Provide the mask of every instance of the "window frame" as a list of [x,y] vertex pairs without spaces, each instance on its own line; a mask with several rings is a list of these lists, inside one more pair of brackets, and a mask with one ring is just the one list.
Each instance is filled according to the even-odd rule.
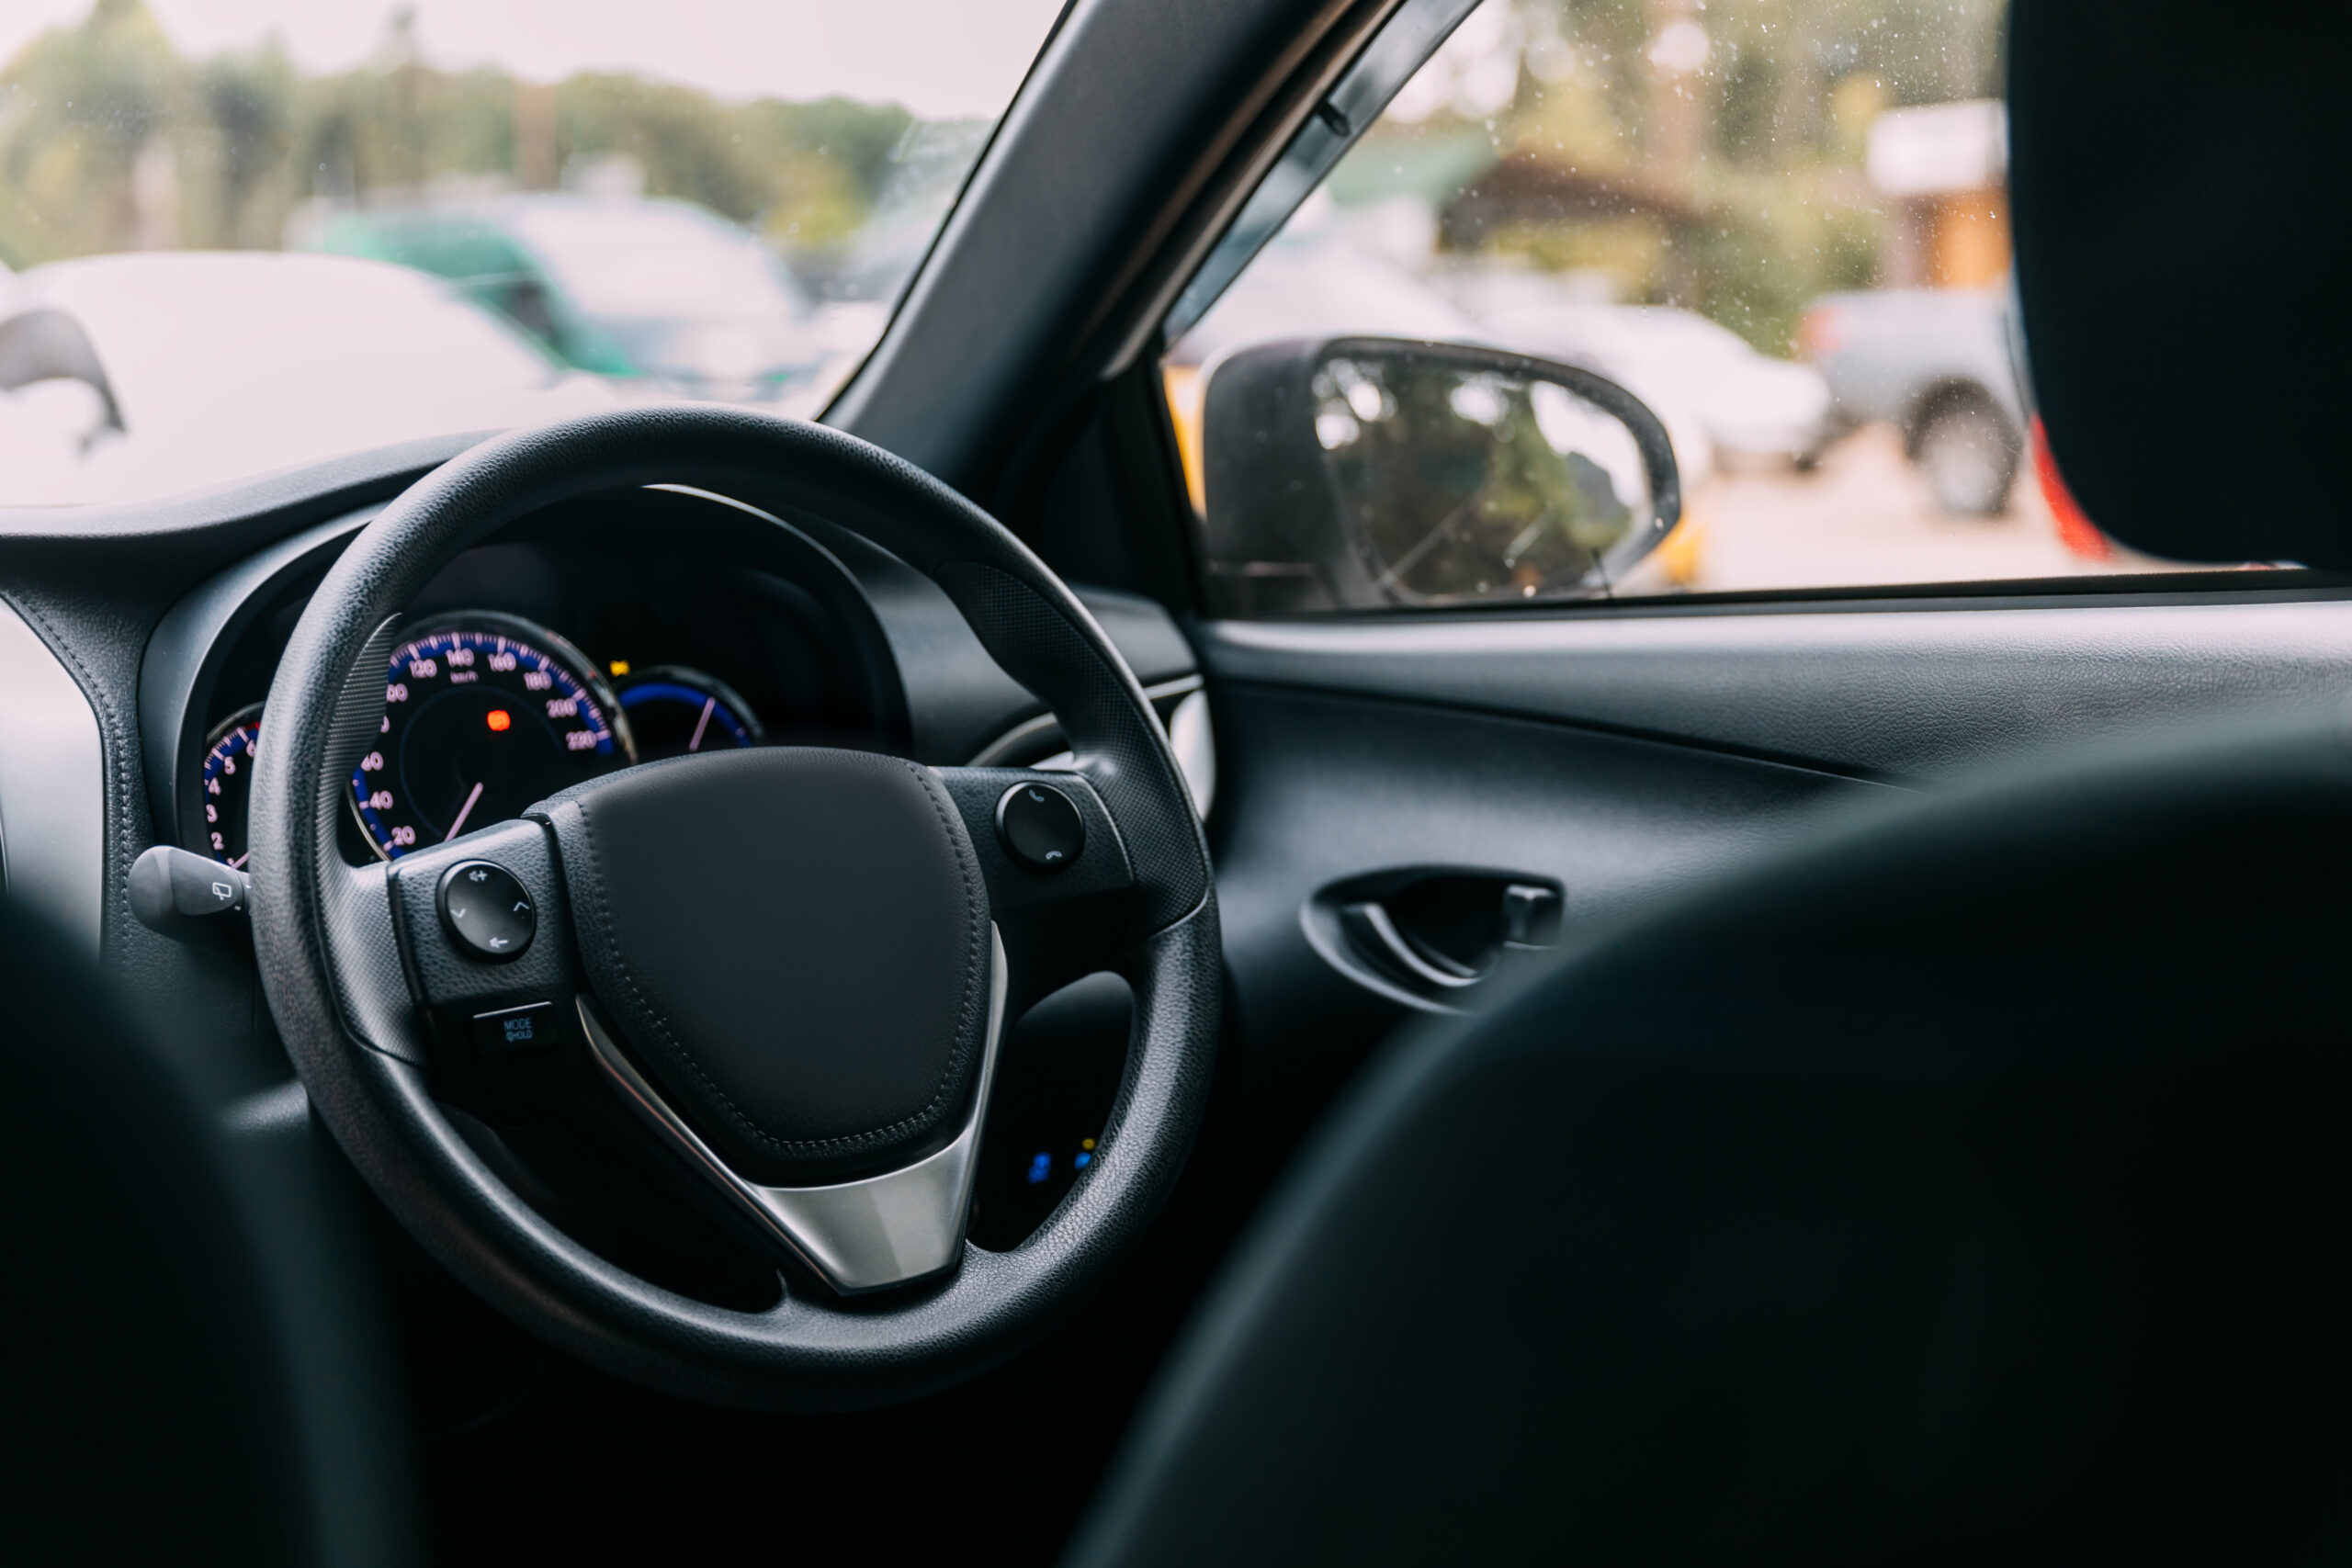
[[[1131,389],[1106,400],[1103,417],[1114,423],[1145,417],[1156,429],[1127,432],[1118,446],[1130,456],[1157,447],[1159,493],[1149,507],[1156,526],[1173,521],[1182,536],[1177,551],[1188,568],[1185,598],[1194,607],[1207,604],[1196,507],[1184,454],[1182,419],[1171,400],[1161,366],[1170,348],[1204,316],[1375,121],[1407,83],[1485,0],[1407,0],[1373,32],[1246,193],[1234,202],[1195,265],[1170,290],[1168,307],[1132,340],[1135,351],[1105,379],[1106,387],[1133,382]],[[2352,596],[2352,573],[2292,565],[2188,563],[2164,572],[2075,574],[1619,594],[1607,590],[1587,596],[1496,601],[1443,607],[1336,608],[1254,617],[1286,622],[1380,622],[1467,615],[1549,616],[1631,612],[1739,613],[1783,606],[1801,611],[1827,606],[1939,608],[2020,607],[2074,601],[2124,604],[2212,602],[2215,595],[2280,602]],[[2022,340],[2012,343],[2030,416],[2034,389]]]

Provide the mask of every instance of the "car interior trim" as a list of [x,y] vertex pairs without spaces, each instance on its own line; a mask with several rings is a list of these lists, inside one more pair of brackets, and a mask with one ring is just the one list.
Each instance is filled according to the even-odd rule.
[[[1163,723],[1172,754],[1193,798],[1197,815],[1205,820],[1214,800],[1216,779],[1215,743],[1204,679],[1196,674],[1144,686],[1144,694]],[[1050,712],[1034,716],[1000,736],[973,759],[969,766],[1027,766],[1049,772],[1074,769],[1078,763],[1074,751],[1050,750],[1062,740],[1059,718]],[[1033,762],[1022,760],[1046,751]]]
[[[1145,247],[1129,261],[1117,288],[1108,291],[1089,327],[1110,325],[1109,347],[1096,375],[1106,381],[1127,373],[1161,337],[1161,321],[1208,258],[1217,252],[1238,216],[1249,209],[1303,130],[1328,122],[1335,96],[1353,102],[1359,94],[1340,92],[1357,62],[1396,30],[1396,18],[1411,0],[1373,0],[1336,12],[1285,76],[1277,76],[1263,111],[1236,134],[1225,163],[1204,181],[1203,193],[1189,209],[1169,213],[1161,221],[1161,243]],[[1367,124],[1376,109],[1359,117],[1355,130]]]
[[1183,696],[1168,717],[1167,727],[1170,749],[1193,795],[1196,812],[1204,821],[1214,807],[1217,780],[1214,729],[1204,686]]
[[102,946],[104,803],[108,798],[98,722],[89,699],[51,647],[13,606],[0,600],[0,868],[10,897],[54,919],[95,960]]
[[1207,622],[1194,628],[1204,663],[1215,678],[1439,705],[1560,722],[1894,782],[1950,780],[1972,769],[2229,711],[2341,704],[2344,669],[2352,662],[2352,601],[2320,599],[2302,602],[1988,608],[1960,615],[1868,610],[1750,615],[1558,615],[1304,622]]
[[[993,765],[1015,733],[1030,735],[1055,722],[1033,694],[1004,672],[978,640],[950,599],[932,579],[862,536],[820,517],[780,517],[735,498],[689,486],[664,484],[647,487],[709,501],[804,536],[851,579],[880,625],[900,677],[916,754],[942,764],[971,759],[969,766]],[[1070,589],[1133,671],[1148,697],[1184,690],[1182,681],[1198,682],[1195,656],[1184,635],[1160,603],[1134,593],[1076,583]]]
[[[1038,741],[1059,731],[1059,721],[1051,712],[1036,715],[1005,730],[973,755],[966,765],[976,767],[1026,765],[1005,761],[1019,755]],[[1144,696],[1155,705],[1182,697],[1201,690],[1204,682],[1199,675],[1189,675],[1173,680],[1143,686]]]
[[951,1267],[961,1252],[985,1117],[998,1058],[1009,982],[1002,937],[992,921],[989,1014],[978,1075],[963,1127],[946,1146],[901,1168],[848,1182],[800,1188],[762,1186],[737,1175],[667,1102],[622,1050],[585,994],[576,1002],[582,1031],[609,1083],[639,1117],[789,1251],[842,1295],[865,1293],[924,1278]]
[[322,570],[382,507],[369,504],[290,535],[234,565],[182,598],[160,620],[142,655],[139,693],[142,759],[153,821],[175,842],[187,843],[195,824],[187,816],[202,762],[218,675],[236,640],[270,604],[274,590]]
[[[1167,310],[1162,333],[1171,343],[1205,314],[1226,288],[1308,197],[1413,75],[1442,45],[1480,0],[1408,0],[1351,62],[1302,124]],[[1141,354],[1148,342],[1148,327],[1141,328],[1114,356],[1107,373],[1115,375]]]

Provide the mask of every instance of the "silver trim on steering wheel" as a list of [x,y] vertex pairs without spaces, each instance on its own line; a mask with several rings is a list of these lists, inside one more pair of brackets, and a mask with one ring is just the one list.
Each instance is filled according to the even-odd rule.
[[850,1182],[809,1188],[766,1187],[737,1175],[673,1111],[623,1053],[586,993],[578,997],[577,1009],[585,1036],[612,1085],[652,1128],[686,1156],[754,1220],[840,1293],[854,1294],[888,1288],[944,1271],[959,1258],[976,1176],[980,1134],[997,1062],[1007,989],[1007,965],[1001,936],[990,923],[991,962],[988,1023],[978,1077],[967,1122],[947,1147],[900,1169]]

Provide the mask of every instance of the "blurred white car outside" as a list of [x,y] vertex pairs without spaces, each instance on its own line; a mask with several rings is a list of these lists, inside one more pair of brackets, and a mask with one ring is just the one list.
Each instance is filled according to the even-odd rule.
[[438,276],[515,325],[570,367],[631,382],[640,390],[808,408],[827,356],[807,300],[781,258],[754,233],[718,213],[688,201],[587,190],[430,196],[397,204],[354,208],[311,203],[288,225],[288,248],[393,262]]
[[1252,260],[1204,317],[1169,350],[1164,372],[1195,503],[1201,501],[1196,453],[1202,373],[1226,354],[1255,344],[1301,336],[1371,335],[1484,344],[1577,365],[1621,382],[1654,411],[1668,430],[1686,497],[1705,485],[1714,470],[1713,447],[1705,426],[1663,386],[1647,384],[1595,359],[1561,355],[1532,340],[1516,339],[1470,314],[1425,279],[1334,234],[1313,228],[1302,234],[1295,220]]
[[71,260],[35,267],[0,284],[0,334],[32,326],[50,356],[6,378],[16,389],[0,393],[0,505],[88,504],[160,497],[403,439],[510,426],[617,406],[617,395],[598,378],[564,369],[516,332],[432,277],[401,266],[338,256],[252,253],[144,253]]
[[1462,342],[1477,334],[1473,320],[1418,276],[1341,239],[1319,236],[1297,238],[1286,231],[1270,243],[1170,353],[1178,363],[1204,364],[1223,354],[1255,344],[1305,336],[1369,335]]
[[1492,307],[1475,311],[1486,338],[1524,352],[1592,368],[1660,405],[1673,407],[1696,421],[1719,457],[1811,464],[1834,432],[1831,394],[1814,367],[1761,355],[1732,331],[1693,311],[1667,306],[1627,306],[1529,299],[1524,289],[1514,288],[1485,290]]

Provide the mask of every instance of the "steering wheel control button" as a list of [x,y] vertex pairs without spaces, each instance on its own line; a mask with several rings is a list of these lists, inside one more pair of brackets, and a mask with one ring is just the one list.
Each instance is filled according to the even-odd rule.
[[1000,799],[995,816],[1000,840],[1009,855],[1023,865],[1043,872],[1059,872],[1074,863],[1084,850],[1085,824],[1078,809],[1066,794],[1048,784],[1026,782],[1010,788]]
[[458,863],[442,876],[438,890],[438,906],[445,928],[462,952],[486,961],[504,961],[516,957],[528,948],[536,932],[536,911],[529,896],[519,880],[504,869],[490,862],[476,860]]
[[542,1000],[472,1015],[471,1023],[472,1044],[479,1055],[498,1057],[523,1055],[557,1044],[564,1020],[556,1003]]

